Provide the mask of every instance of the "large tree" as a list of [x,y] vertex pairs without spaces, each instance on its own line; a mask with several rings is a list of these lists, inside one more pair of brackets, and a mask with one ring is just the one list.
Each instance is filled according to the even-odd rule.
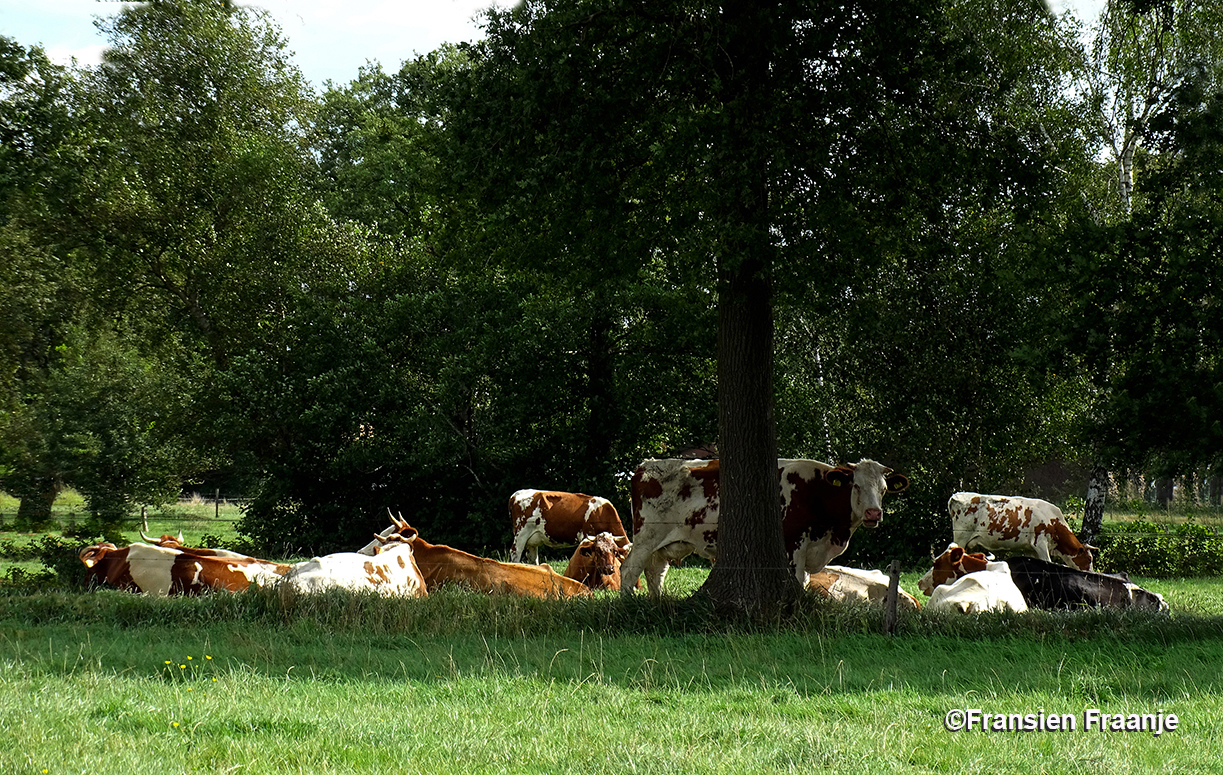
[[[718,310],[719,447],[722,457],[722,552],[704,590],[717,604],[761,615],[797,595],[782,555],[776,493],[773,349],[775,305],[796,291],[816,287],[817,317],[832,320],[833,299],[848,298],[913,236],[940,234],[946,250],[955,246],[942,225],[959,189],[976,174],[985,178],[973,191],[1023,183],[988,171],[1011,150],[1028,162],[1039,155],[990,113],[976,111],[973,98],[1012,86],[992,79],[991,52],[958,29],[941,3],[528,3],[489,16],[487,41],[469,48],[469,77],[456,82],[448,125],[461,152],[450,166],[485,209],[485,230],[522,267],[543,267],[578,284],[632,277],[650,260],[665,260],[691,282],[702,282]],[[1037,24],[1045,16],[1036,7],[1013,13],[1020,24]]]

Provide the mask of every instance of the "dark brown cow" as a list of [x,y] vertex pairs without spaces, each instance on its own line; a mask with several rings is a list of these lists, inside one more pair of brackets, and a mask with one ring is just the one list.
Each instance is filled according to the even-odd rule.
[[[529,597],[560,598],[591,595],[591,591],[581,582],[556,573],[550,566],[506,563],[480,557],[443,545],[433,545],[420,538],[414,529],[404,521],[392,516],[398,536],[412,546],[414,558],[429,590],[448,582],[460,584],[486,593],[506,593]],[[395,540],[395,532],[388,539]]]
[[214,556],[154,545],[137,543],[121,549],[110,542],[83,548],[78,556],[87,569],[86,583],[104,583],[119,589],[158,595],[195,595],[213,589],[236,591],[246,590],[252,583],[268,583],[277,581],[289,571],[291,566],[247,557]]
[[[904,491],[909,479],[872,460],[834,468],[815,460],[778,460],[780,506],[779,513],[787,556],[798,580],[806,588],[810,574],[818,572],[830,561],[844,551],[854,531],[861,525],[874,528],[882,522],[882,497],[888,492]],[[636,470],[631,485],[635,540],[622,570],[622,592],[630,592],[644,571],[650,595],[659,595],[669,562],[696,553],[714,562],[717,558],[719,464],[717,460],[646,460]]]
[[583,539],[574,552],[564,573],[566,577],[580,581],[591,589],[620,590],[620,568],[629,551],[617,543],[611,533],[603,532],[596,536]]
[[628,543],[626,531],[614,506],[605,498],[577,493],[523,489],[515,492],[509,499],[509,512],[513,538],[510,559],[519,562],[538,563],[539,546],[568,547],[578,544],[585,538],[608,532],[622,546]]

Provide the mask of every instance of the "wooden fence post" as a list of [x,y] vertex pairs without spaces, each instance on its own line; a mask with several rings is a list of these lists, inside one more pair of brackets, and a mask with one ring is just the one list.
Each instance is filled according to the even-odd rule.
[[893,560],[888,567],[889,582],[887,594],[885,600],[885,613],[883,629],[884,634],[891,636],[895,635],[897,619],[898,587],[899,581],[899,561]]
[[214,504],[214,519],[219,519],[219,505],[220,501],[219,492],[220,492],[218,487],[215,491]]

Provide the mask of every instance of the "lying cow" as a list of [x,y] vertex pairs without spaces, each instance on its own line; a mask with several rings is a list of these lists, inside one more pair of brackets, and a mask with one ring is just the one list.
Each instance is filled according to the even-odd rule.
[[926,611],[953,610],[963,613],[980,613],[986,611],[1003,611],[1008,609],[1017,613],[1025,612],[1029,607],[1019,589],[1012,579],[1009,567],[1005,562],[989,562],[984,570],[969,573],[951,582],[936,586],[926,607]]
[[1168,611],[1168,606],[1162,596],[1132,584],[1124,574],[1115,575],[1082,571],[1035,558],[1018,556],[1007,559],[1013,579],[1030,607],[1044,609],[1068,609],[1086,606],[1133,608],[1157,611]]
[[577,493],[523,489],[512,494],[509,500],[509,513],[513,538],[510,559],[522,563],[538,564],[539,546],[560,547],[575,546],[585,539],[606,532],[621,546],[627,546],[628,540],[624,526],[614,506],[605,498]]
[[264,584],[277,581],[289,571],[291,566],[243,556],[216,556],[194,553],[190,550],[138,543],[120,549],[111,542],[83,548],[78,555],[87,569],[86,584],[105,584],[120,589],[157,595],[195,595],[213,589],[241,591],[255,583]]
[[387,538],[410,543],[426,584],[430,588],[443,583],[457,583],[486,593],[506,593],[529,597],[560,598],[592,595],[590,589],[579,581],[556,573],[550,566],[506,563],[480,557],[443,545],[430,544],[419,537],[414,528],[392,514],[391,518],[396,532]]
[[933,567],[918,582],[918,587],[925,595],[930,596],[936,586],[951,582],[969,573],[985,570],[988,562],[994,558],[981,553],[968,553],[955,543],[951,543],[944,552],[933,560]]
[[1086,571],[1092,570],[1092,547],[1082,544],[1069,528],[1059,507],[1039,499],[960,492],[951,496],[948,503],[954,542],[967,550],[976,549],[1033,555],[1045,561],[1055,561]]
[[285,576],[284,583],[298,592],[310,594],[335,589],[344,589],[352,591],[372,591],[381,595],[397,597],[424,597],[428,595],[426,582],[414,556],[414,548],[409,541],[395,541],[383,538],[385,545],[373,556],[352,552],[334,553],[295,564]]
[[591,589],[620,590],[622,563],[629,550],[617,542],[611,533],[604,532],[592,537],[584,538],[576,548],[563,575],[581,582]]
[[[807,589],[835,601],[862,600],[881,604],[885,602],[890,580],[888,575],[879,570],[863,570],[834,565],[828,565],[818,573],[810,574]],[[920,605],[916,598],[898,587],[897,606],[903,608],[920,609]]]
[[[860,526],[877,527],[882,521],[882,497],[889,492],[902,492],[908,485],[907,478],[872,460],[834,468],[815,460],[778,460],[782,531],[788,561],[800,584],[807,586],[809,574],[819,572],[827,563],[844,552],[854,531]],[[644,461],[637,469],[630,483],[634,522],[634,543],[622,570],[621,592],[630,593],[644,571],[650,595],[659,596],[669,562],[682,559],[693,552],[714,562],[717,558],[719,490],[719,461],[666,459]]]

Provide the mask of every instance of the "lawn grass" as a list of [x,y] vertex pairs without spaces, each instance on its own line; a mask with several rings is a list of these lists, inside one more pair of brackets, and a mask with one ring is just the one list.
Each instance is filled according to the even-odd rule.
[[[293,599],[268,590],[193,599],[157,599],[109,591],[88,594],[55,592],[0,595],[0,730],[9,744],[0,749],[0,772],[213,772],[271,770],[282,772],[668,772],[955,772],[983,768],[998,772],[1210,772],[1223,752],[1215,718],[1223,692],[1223,627],[1218,617],[1092,611],[965,618],[903,612],[899,636],[880,636],[878,608],[812,603],[784,625],[754,628],[718,623],[680,599],[621,601],[615,594],[577,602],[522,601],[444,589],[421,601],[341,594]],[[1073,713],[1081,724],[1078,732],[948,732],[942,718],[952,708],[978,708],[991,713]],[[1080,721],[1087,707],[1110,713],[1176,713],[1182,727],[1166,734],[1084,731]]]
[[[614,773],[866,773],[989,772],[1120,773],[1220,771],[1223,747],[1217,720],[1223,689],[1223,579],[1133,579],[1168,599],[1173,614],[1096,611],[965,617],[902,611],[898,636],[882,636],[879,608],[809,601],[787,621],[754,627],[722,622],[684,599],[704,581],[708,567],[695,561],[669,572],[662,602],[601,595],[590,601],[553,602],[490,597],[452,589],[437,590],[426,600],[394,600],[340,593],[308,598],[266,589],[189,599],[0,586],[0,760],[0,773],[216,773],[260,771],[299,773]],[[955,707],[992,713],[1073,714],[1076,732],[950,732],[942,720]],[[1083,712],[1092,707],[1112,714],[1176,713],[1181,727],[1165,733],[1084,731]],[[150,532],[222,535],[207,503],[203,515],[185,509],[164,520],[150,510]],[[916,571],[902,574],[901,585],[916,594]]]

